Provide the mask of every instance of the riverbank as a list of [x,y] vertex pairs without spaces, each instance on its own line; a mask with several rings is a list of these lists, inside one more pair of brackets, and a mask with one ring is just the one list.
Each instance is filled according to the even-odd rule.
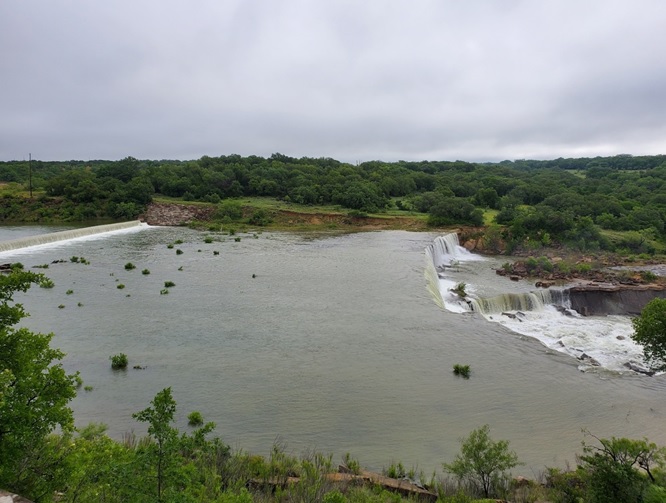
[[205,227],[221,219],[225,225],[259,227],[274,230],[301,230],[305,231],[336,230],[362,231],[381,230],[400,230],[423,231],[428,229],[426,219],[421,216],[405,216],[399,215],[371,216],[356,212],[322,211],[318,208],[308,208],[277,201],[269,206],[259,205],[255,202],[240,203],[241,219],[252,220],[252,216],[257,212],[263,213],[260,225],[227,219],[217,217],[217,206],[206,204],[189,204],[170,202],[153,202],[139,218],[150,225],[163,226],[180,226],[185,225]]

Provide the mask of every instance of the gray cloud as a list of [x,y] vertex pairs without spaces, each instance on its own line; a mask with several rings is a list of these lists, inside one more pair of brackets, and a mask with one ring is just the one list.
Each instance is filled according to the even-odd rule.
[[536,2],[513,0],[458,1],[352,0],[199,0],[159,0],[95,2],[80,0],[4,0],[0,5],[0,159],[22,159],[30,152],[38,159],[116,159],[131,155],[141,158],[192,158],[233,153],[264,155],[279,152],[294,156],[326,156],[348,161],[375,159],[446,159],[491,160],[665,152],[666,65],[660,52],[666,45],[666,5],[660,0],[547,0]]

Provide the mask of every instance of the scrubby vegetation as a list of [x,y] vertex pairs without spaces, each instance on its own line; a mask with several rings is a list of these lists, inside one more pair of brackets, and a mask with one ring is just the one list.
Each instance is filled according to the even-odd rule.
[[459,376],[466,378],[469,378],[471,370],[469,365],[455,364],[454,363],[453,370],[454,375]]
[[122,369],[126,369],[128,365],[128,359],[127,355],[123,353],[119,353],[110,357],[112,369],[117,370]]

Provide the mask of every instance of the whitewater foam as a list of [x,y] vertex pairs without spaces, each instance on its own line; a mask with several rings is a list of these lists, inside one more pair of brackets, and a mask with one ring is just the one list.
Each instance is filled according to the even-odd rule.
[[110,235],[135,232],[149,228],[148,224],[138,221],[126,222],[101,225],[32,236],[0,242],[0,258],[31,253],[36,250],[48,248],[54,248],[62,246],[72,242],[97,239]]
[[[449,234],[437,238],[425,251],[426,259],[426,279],[428,287],[438,305],[451,312],[460,314],[477,312],[490,322],[498,323],[516,333],[537,339],[548,348],[572,356],[579,361],[581,370],[600,368],[620,372],[629,371],[628,364],[637,368],[646,368],[642,348],[631,339],[633,329],[630,318],[625,316],[585,317],[571,309],[567,291],[559,288],[529,290],[526,282],[509,282],[503,278],[496,280],[491,276],[481,277],[479,266],[473,263],[490,260],[470,252],[459,246],[456,234]],[[466,297],[462,298],[452,291],[461,282],[465,284]],[[487,284],[499,282],[504,292],[498,293],[493,291],[497,286]],[[457,267],[458,262],[467,262],[466,267]],[[480,293],[491,292],[489,296]]]

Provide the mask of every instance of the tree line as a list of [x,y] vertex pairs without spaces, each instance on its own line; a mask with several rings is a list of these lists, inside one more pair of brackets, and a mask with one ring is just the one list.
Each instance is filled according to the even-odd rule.
[[[523,160],[483,163],[456,161],[387,162],[371,161],[354,165],[329,158],[295,158],[277,153],[269,157],[230,155],[186,161],[166,160],[140,160],[130,157],[117,161],[32,162],[32,185],[40,193],[27,213],[25,201],[6,193],[0,202],[0,220],[20,220],[28,213],[35,220],[83,220],[102,217],[124,219],[135,218],[157,194],[177,199],[217,204],[224,200],[243,197],[266,196],[299,205],[335,205],[360,214],[396,211],[423,213],[432,226],[497,224],[503,227],[505,240],[516,243],[533,242],[548,244],[553,240],[585,250],[623,248],[635,253],[654,252],[654,241],[663,243],[666,238],[666,156],[620,156],[539,161]],[[0,181],[28,188],[29,164],[24,161],[0,162]],[[631,233],[621,242],[611,241],[603,231]]]

